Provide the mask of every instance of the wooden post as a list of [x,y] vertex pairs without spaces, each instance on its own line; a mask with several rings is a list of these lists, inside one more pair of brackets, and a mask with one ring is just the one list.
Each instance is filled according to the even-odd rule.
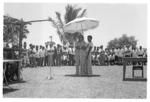
[[[23,37],[22,39],[23,35],[23,28],[24,26],[23,19],[21,19],[20,28],[19,41],[19,59],[21,60],[22,46],[22,41]],[[18,79],[19,81],[22,80],[21,75],[22,75],[21,70],[22,70],[21,66],[22,68],[21,63],[23,62],[19,61],[21,62],[18,62]]]
[[125,80],[126,68],[126,62],[123,58],[123,82]]
[[23,31],[24,23],[23,25],[23,20],[21,18],[20,28],[19,41],[19,58],[21,58],[22,47],[22,43]]

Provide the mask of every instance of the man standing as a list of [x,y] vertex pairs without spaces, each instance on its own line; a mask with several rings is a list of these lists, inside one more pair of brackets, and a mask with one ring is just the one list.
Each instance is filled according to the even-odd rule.
[[43,45],[42,48],[41,59],[42,59],[41,66],[44,66],[45,60],[45,49]]
[[26,47],[27,47],[27,43],[25,42],[24,41],[24,45],[23,54],[24,54],[23,59],[23,67],[27,67],[29,64],[29,60],[28,51]]
[[56,67],[57,63],[57,50],[56,46],[54,46],[54,50],[53,59],[53,63]]
[[59,44],[57,46],[57,58],[56,62],[59,67],[61,63],[61,48]]
[[44,63],[45,61],[44,65],[47,66],[48,66],[48,45],[46,43],[45,54],[45,60]]
[[33,54],[34,54],[33,51],[33,45],[32,44],[28,45],[30,46],[29,53],[30,65],[30,67],[33,67],[34,65]]
[[40,61],[39,59],[40,63],[39,61],[41,67],[42,65],[42,46],[40,45],[39,53],[39,57]]
[[72,60],[74,60],[73,57],[74,57],[73,52],[73,48],[69,47],[68,51],[69,49],[68,53],[69,51],[69,65],[72,66],[74,61]]
[[39,65],[40,61],[39,53],[38,44],[36,47],[36,60],[37,66],[40,66],[40,63]]

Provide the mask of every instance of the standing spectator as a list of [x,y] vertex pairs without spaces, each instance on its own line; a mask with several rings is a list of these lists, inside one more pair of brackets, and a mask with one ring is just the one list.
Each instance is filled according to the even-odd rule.
[[69,56],[69,65],[71,65],[72,66],[74,62],[74,61],[73,48],[69,47],[68,51],[69,50],[68,52]]
[[41,67],[43,62],[42,59],[43,61],[42,56],[42,46],[40,45],[39,53],[40,61],[40,65]]
[[114,50],[115,62],[115,64],[119,64],[118,56],[119,54],[119,50],[120,49],[116,48]]
[[62,64],[62,59],[63,55],[62,50],[62,46],[60,46],[60,60],[59,58],[60,62],[60,67]]
[[99,57],[100,51],[99,53],[99,48],[98,46],[95,52],[95,56],[94,61],[95,59],[95,65],[99,65]]
[[54,65],[57,66],[57,49],[55,45],[54,48],[53,61]]
[[29,66],[30,62],[29,63],[29,58],[28,49],[25,47],[27,47],[27,43],[25,42],[24,41],[24,46],[23,51],[24,55],[23,58],[23,67],[25,67]]
[[33,58],[33,67],[36,67],[37,66],[36,59],[36,55],[35,51],[36,53],[35,45],[33,45],[32,53],[33,55],[32,54]]
[[118,64],[122,65],[120,64],[122,64],[122,60],[124,52],[124,49],[120,47],[118,50]]
[[96,46],[94,46],[94,49],[92,53],[92,65],[96,65],[95,57],[96,55]]
[[57,58],[56,63],[59,67],[61,63],[60,64],[61,60],[61,51],[59,43],[57,46],[57,53],[56,60]]
[[108,51],[106,47],[105,50],[105,65],[108,65]]
[[101,45],[100,48],[100,52],[99,56],[100,54],[99,59],[99,64],[101,65],[105,65],[105,53],[103,49],[103,45]]
[[54,62],[53,57],[54,53],[52,48],[53,46],[51,43],[50,46],[49,50],[46,51],[48,51],[47,55],[48,53],[48,64],[50,71],[49,76],[48,74],[48,78],[49,80],[53,79],[52,75],[52,72],[53,60]]
[[36,49],[36,53],[35,51],[36,55],[36,57],[35,55],[36,59],[37,66],[40,66],[40,59],[38,46],[37,44]]
[[33,67],[33,45],[32,44],[28,45],[30,46],[29,51],[29,55],[30,63],[30,67]]
[[44,65],[47,66],[48,64],[48,45],[46,43],[45,54],[45,61]]
[[111,53],[110,58],[110,65],[114,65],[115,63],[115,57],[114,53]]
[[50,48],[48,50],[48,66],[53,66],[55,61],[53,57],[54,57],[54,53],[52,45],[50,43]]
[[65,46],[63,49],[63,65],[67,65],[67,60],[68,62],[67,58],[67,54],[68,56],[67,52],[67,48]]
[[44,66],[45,60],[45,49],[42,45],[41,57],[41,66]]
[[114,65],[115,63],[114,64],[115,60],[115,55],[114,48],[112,48],[111,50],[110,48],[110,53],[109,57],[110,65]]

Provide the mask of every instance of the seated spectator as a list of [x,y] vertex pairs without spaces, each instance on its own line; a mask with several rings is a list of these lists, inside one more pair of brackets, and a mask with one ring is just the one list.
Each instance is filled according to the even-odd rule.
[[112,53],[110,56],[110,65],[114,65],[115,63],[115,55]]
[[133,48],[132,51],[132,56],[133,58],[137,58],[138,56],[136,48]]
[[124,52],[124,49],[123,48],[119,48],[118,51],[118,64],[121,65],[122,65],[122,60]]
[[131,57],[132,52],[129,48],[129,46],[126,46],[124,53],[124,57]]
[[143,57],[144,53],[144,51],[141,45],[138,50],[137,48],[137,54],[139,57]]

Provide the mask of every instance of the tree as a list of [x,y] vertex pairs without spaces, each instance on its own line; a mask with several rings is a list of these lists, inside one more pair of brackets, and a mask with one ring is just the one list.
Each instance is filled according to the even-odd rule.
[[[10,43],[15,44],[15,45],[19,43],[19,39],[20,29],[20,25],[16,25],[16,23],[20,23],[22,21],[15,18],[8,16],[4,16],[4,21],[3,32],[4,30],[3,34],[3,38],[4,42],[6,42]],[[23,33],[22,37],[23,39],[28,37],[27,36],[27,35],[29,32],[26,25],[23,27]]]
[[118,38],[116,38],[108,42],[107,48],[121,48],[125,46],[131,46],[135,48],[137,44],[137,39],[136,41],[134,36],[132,36],[128,37],[126,34],[123,34],[122,37]]
[[76,6],[70,5],[69,4],[65,7],[65,11],[66,11],[64,16],[64,20],[61,19],[61,13],[57,12],[56,13],[55,11],[57,20],[55,20],[50,17],[49,16],[49,20],[52,22],[53,28],[54,26],[57,30],[57,33],[62,43],[65,44],[68,42],[71,44],[75,39],[76,35],[77,36],[79,35],[77,34],[64,33],[63,28],[64,24],[65,24],[75,19],[76,18],[82,17],[86,15],[86,9],[81,10],[83,9],[81,8]]

